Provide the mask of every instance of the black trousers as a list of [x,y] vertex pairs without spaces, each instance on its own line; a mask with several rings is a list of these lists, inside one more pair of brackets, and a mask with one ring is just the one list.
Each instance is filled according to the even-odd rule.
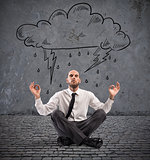
[[95,111],[90,117],[85,120],[81,121],[68,121],[65,116],[64,113],[59,110],[55,110],[51,115],[51,118],[53,122],[55,128],[58,133],[59,136],[69,137],[73,142],[79,145],[83,140],[85,137],[89,137],[95,129],[96,130],[99,126],[99,125],[103,123],[103,122],[106,118],[106,114],[103,109],[99,109]]

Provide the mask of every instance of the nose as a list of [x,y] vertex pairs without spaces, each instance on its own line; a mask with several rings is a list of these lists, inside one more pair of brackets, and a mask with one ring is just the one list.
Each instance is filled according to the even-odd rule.
[[74,76],[73,75],[72,80],[75,80],[77,78]]

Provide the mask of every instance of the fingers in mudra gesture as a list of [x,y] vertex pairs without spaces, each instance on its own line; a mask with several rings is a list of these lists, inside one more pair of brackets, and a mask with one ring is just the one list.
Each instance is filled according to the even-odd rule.
[[38,84],[34,84],[34,82],[32,82],[29,87],[30,90],[35,97],[36,98],[40,98],[40,94],[41,90],[40,86]]
[[110,84],[109,89],[110,97],[111,95],[114,99],[114,96],[118,93],[120,89],[120,85],[118,81],[116,84],[116,87],[115,85],[111,85]]

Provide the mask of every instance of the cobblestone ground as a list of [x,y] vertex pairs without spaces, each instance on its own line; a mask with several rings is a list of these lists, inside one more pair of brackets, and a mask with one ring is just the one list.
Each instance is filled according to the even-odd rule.
[[80,146],[73,145],[64,147],[59,147],[56,142],[57,136],[51,121],[50,116],[45,117],[43,116],[20,116],[0,115],[0,160],[132,160],[150,160],[150,116],[108,116],[104,123],[93,133],[92,137],[102,137],[104,142],[103,146],[99,149],[94,148],[85,146],[84,145]]

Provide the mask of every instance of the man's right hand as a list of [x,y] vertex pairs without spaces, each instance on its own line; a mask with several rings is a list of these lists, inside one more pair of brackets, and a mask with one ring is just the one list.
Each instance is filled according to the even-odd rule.
[[40,98],[40,94],[41,90],[40,86],[38,84],[34,84],[34,82],[32,82],[29,87],[30,90],[35,97],[36,99]]

